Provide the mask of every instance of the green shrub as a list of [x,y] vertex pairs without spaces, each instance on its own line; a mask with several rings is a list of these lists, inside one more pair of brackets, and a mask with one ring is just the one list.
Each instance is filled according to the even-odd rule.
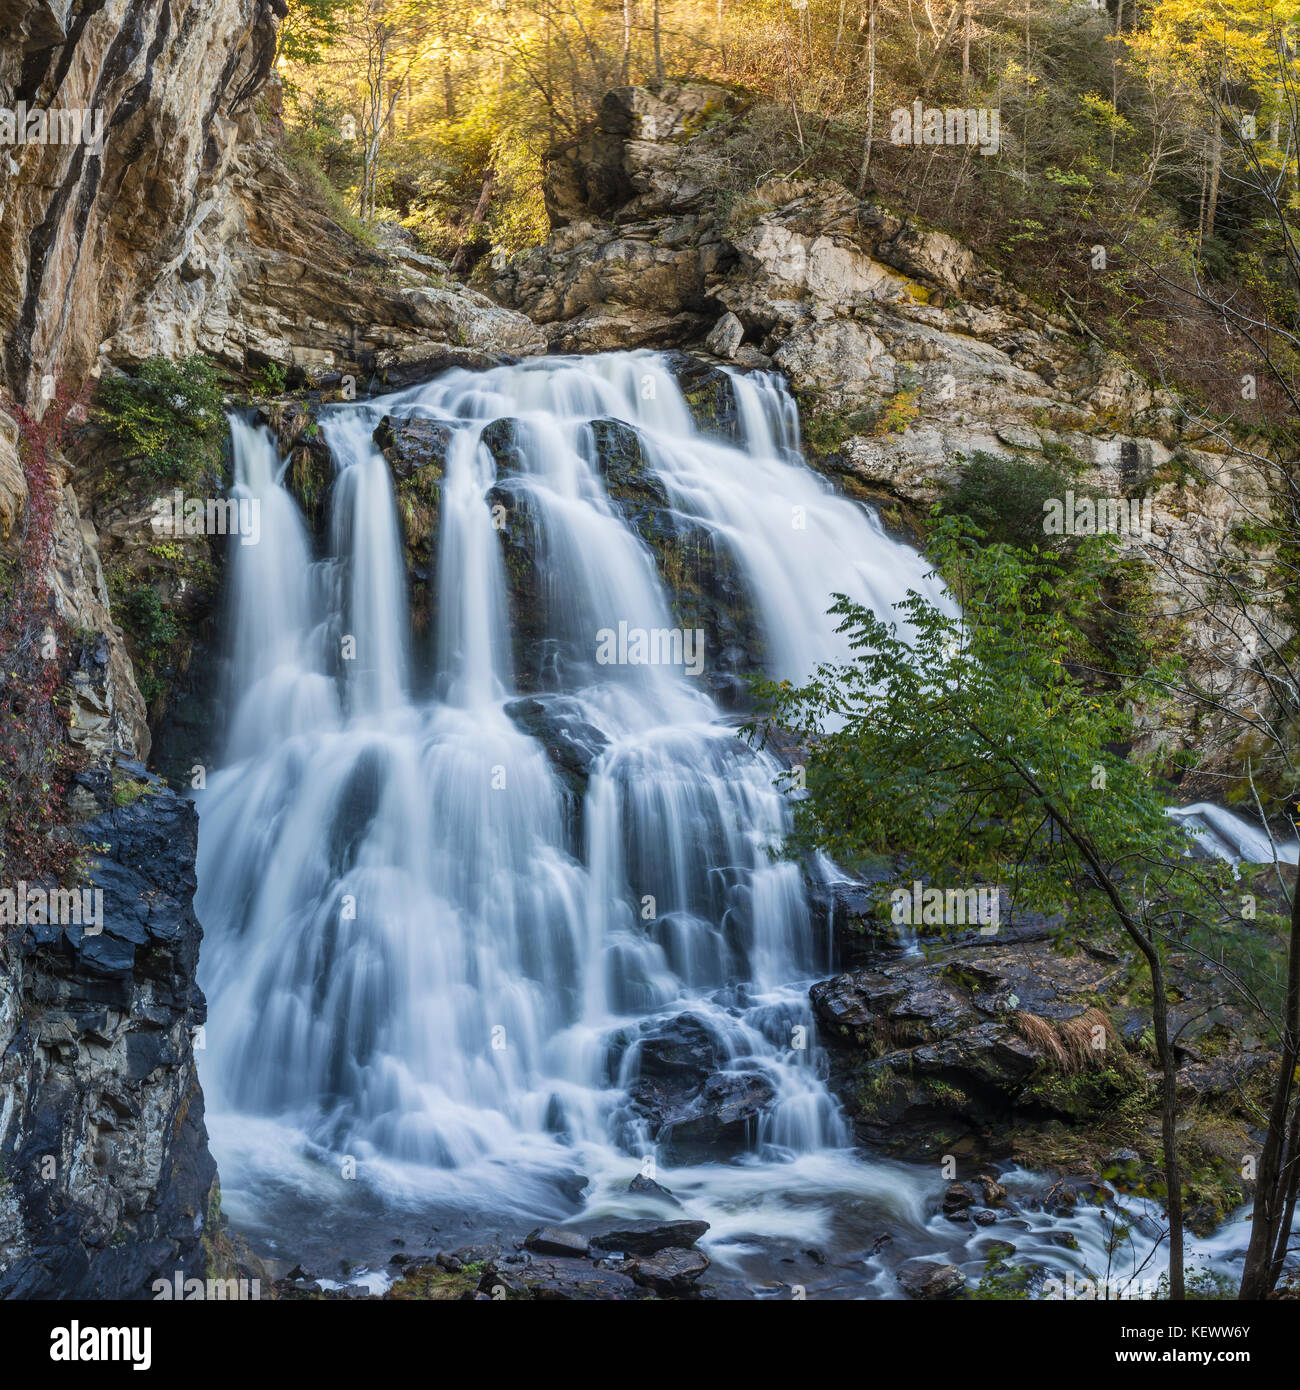
[[1005,459],[980,451],[972,456],[959,483],[942,502],[945,513],[965,516],[983,532],[989,542],[1004,542],[1022,550],[1051,548],[1062,551],[1071,548],[1073,537],[1044,535],[1044,503],[1051,498],[1063,498],[1070,488],[1080,497],[1089,491],[1080,487],[1074,474],[1059,461],[1037,458],[1033,460]]
[[140,584],[128,592],[124,602],[117,611],[124,627],[133,641],[138,686],[147,704],[151,704],[165,686],[161,674],[181,633],[177,618],[164,606],[156,589],[151,584]]
[[223,400],[215,365],[199,354],[172,361],[159,355],[143,362],[137,376],[107,377],[99,387],[95,415],[97,422],[145,476],[161,481],[182,483],[194,481],[204,470],[218,465],[225,426],[222,410]]

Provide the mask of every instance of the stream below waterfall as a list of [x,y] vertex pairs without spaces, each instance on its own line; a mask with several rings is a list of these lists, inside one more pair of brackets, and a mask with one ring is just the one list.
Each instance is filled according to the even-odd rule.
[[[847,651],[825,611],[838,591],[885,614],[911,590],[948,602],[919,554],[888,535],[870,510],[839,496],[802,461],[796,407],[777,377],[733,374],[737,434],[730,441],[701,432],[665,359],[649,352],[538,360],[476,373],[458,369],[390,397],[322,408],[322,427],[336,467],[326,534],[311,535],[269,430],[232,420],[236,491],[261,503],[261,543],[233,546],[227,579],[229,699],[224,758],[201,793],[198,913],[206,931],[200,972],[210,1011],[201,1074],[227,1212],[260,1253],[332,1273],[348,1261],[377,1287],[396,1242],[427,1253],[546,1222],[679,1214],[709,1221],[710,1282],[723,1292],[896,1298],[895,1267],[914,1254],[952,1260],[977,1279],[993,1238],[1012,1236],[1020,1256],[1056,1270],[1124,1273],[1142,1264],[1159,1228],[1143,1202],[1123,1199],[1135,1223],[1120,1254],[1106,1257],[1115,1208],[1043,1211],[1043,1178],[1004,1173],[1011,1204],[995,1226],[958,1228],[936,1210],[945,1181],[938,1168],[877,1159],[855,1148],[814,1029],[807,987],[832,969],[829,943],[813,923],[799,866],[772,857],[789,821],[773,757],[751,751],[697,669],[650,547],[608,493],[595,421],[619,421],[637,431],[647,473],[685,525],[706,534],[745,590],[770,674],[797,679]],[[645,1118],[643,1061],[686,1015],[719,1059],[720,1085],[758,1102],[740,1145],[666,1158]],[[430,600],[432,632],[414,632],[393,474],[373,436],[383,418],[436,423],[447,438]],[[520,675],[501,516],[527,516],[537,559],[547,709],[597,747],[581,804],[513,703],[540,690]],[[1246,1239],[1236,1224],[1190,1252],[1227,1269]],[[480,437],[487,424],[514,420],[509,477]],[[681,1210],[627,1188],[649,1161]]]

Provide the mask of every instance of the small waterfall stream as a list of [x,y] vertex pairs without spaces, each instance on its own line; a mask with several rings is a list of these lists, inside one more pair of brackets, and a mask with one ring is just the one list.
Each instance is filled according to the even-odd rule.
[[[946,603],[921,556],[887,536],[871,514],[834,494],[801,460],[795,405],[775,377],[734,376],[739,435],[732,443],[701,433],[664,358],[636,352],[450,373],[398,395],[324,410],[322,427],[337,469],[324,543],[310,536],[268,431],[232,421],[237,490],[262,502],[262,543],[231,549],[231,715],[225,759],[201,796],[198,912],[206,930],[201,976],[211,1011],[201,1071],[228,1210],[252,1229],[346,1227],[432,1212],[444,1231],[588,1214],[661,1215],[663,1208],[626,1190],[656,1148],[634,1093],[649,1041],[684,1023],[703,1031],[723,1071],[763,1100],[739,1155],[659,1161],[655,1176],[711,1228],[705,1245],[717,1265],[760,1283],[797,1276],[763,1264],[763,1243],[849,1255],[894,1231],[902,1249],[976,1261],[969,1235],[926,1213],[939,1172],[855,1155],[817,1044],[806,987],[829,967],[828,943],[817,940],[798,867],[771,857],[789,823],[772,758],[749,750],[688,663],[607,663],[598,656],[601,632],[673,630],[677,621],[650,548],[611,499],[591,424],[612,419],[636,429],[647,465],[684,522],[704,530],[744,583],[772,674],[797,679],[845,651],[825,608],[840,591],[884,614],[912,588]],[[547,695],[562,721],[600,737],[580,815],[544,744],[510,714],[520,695],[498,514],[503,484],[532,524],[546,597]],[[382,418],[434,421],[449,428],[428,639],[413,640],[394,481],[373,436]],[[1060,1267],[1105,1264],[1080,1215],[1080,1254],[1046,1242],[1051,1217],[1027,1217]],[[515,420],[515,468],[504,480],[481,432],[497,419]],[[891,1276],[862,1267],[862,1296],[897,1295]]]

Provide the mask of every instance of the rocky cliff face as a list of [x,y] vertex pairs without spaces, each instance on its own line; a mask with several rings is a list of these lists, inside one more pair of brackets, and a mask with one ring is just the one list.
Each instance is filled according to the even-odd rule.
[[[45,458],[53,504],[48,593],[80,652],[61,697],[83,770],[70,790],[68,813],[85,845],[76,890],[103,894],[99,925],[10,924],[0,940],[0,1297],[149,1297],[153,1279],[205,1274],[218,1237],[216,1168],[208,1151],[192,1041],[205,1012],[195,975],[201,931],[192,910],[197,819],[192,807],[120,756],[148,755],[149,733],[130,655],[110,612],[94,521],[79,500],[77,471],[55,448]],[[103,139],[25,144],[8,150],[0,235],[0,326],[4,335],[3,384],[33,422],[49,407],[57,385],[75,392],[104,364],[103,345],[185,245],[195,216],[222,177],[239,135],[238,112],[265,78],[274,48],[275,8],[256,0],[202,6],[135,0],[76,7],[42,0],[7,0],[0,7],[0,101],[5,107],[86,112],[102,122]],[[0,532],[11,547],[26,543],[28,494],[16,423],[4,412],[0,424]]]
[[1203,773],[1238,768],[1254,740],[1242,723],[1271,708],[1266,684],[1252,668],[1266,632],[1277,645],[1292,636],[1292,618],[1284,608],[1250,608],[1259,630],[1242,621],[1221,591],[1216,568],[1266,574],[1273,553],[1247,538],[1254,518],[1268,514],[1269,461],[1238,445],[1086,336],[1085,326],[1042,309],[943,232],[925,229],[830,182],[772,180],[726,207],[715,190],[738,97],[722,88],[691,84],[659,90],[622,89],[607,96],[595,132],[558,154],[546,188],[554,230],[547,244],[495,268],[494,293],[540,323],[553,351],[684,345],[737,365],[782,370],[800,398],[813,462],[850,489],[898,499],[918,514],[958,483],[977,454],[1042,468],[1068,460],[1082,492],[1151,500],[1151,537],[1125,536],[1123,555],[1141,561],[1155,599],[1152,612],[1179,616],[1159,625],[1164,646],[1186,657],[1192,677],[1225,706],[1223,717],[1198,720],[1176,705],[1153,719],[1148,743],[1197,748]]
[[83,775],[77,791],[101,812],[83,830],[96,855],[87,888],[102,893],[102,926],[37,924],[7,928],[0,955],[0,1298],[149,1298],[154,1279],[206,1277],[219,1203],[215,1164],[209,1154],[193,1048],[206,1008],[195,980],[201,931],[192,908],[197,819],[193,806],[131,763]]

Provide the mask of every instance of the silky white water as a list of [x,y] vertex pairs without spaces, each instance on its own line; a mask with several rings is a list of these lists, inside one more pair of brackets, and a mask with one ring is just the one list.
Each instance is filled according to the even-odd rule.
[[[429,1205],[500,1223],[574,1215],[585,1177],[584,1215],[664,1213],[626,1188],[656,1148],[628,1099],[646,1026],[684,1012],[705,1021],[728,1068],[764,1077],[773,1094],[739,1160],[656,1169],[689,1213],[710,1221],[709,1254],[725,1269],[766,1240],[865,1248],[882,1228],[910,1232],[913,1248],[958,1251],[968,1234],[933,1225],[926,1203],[944,1183],[937,1170],[860,1159],[826,1080],[807,997],[808,981],[829,970],[828,944],[816,939],[798,867],[771,857],[789,822],[773,759],[748,749],[686,666],[599,663],[601,630],[673,628],[676,618],[649,548],[609,500],[592,444],[591,420],[632,424],[675,509],[708,530],[744,578],[773,676],[799,678],[847,651],[825,610],[840,591],[886,615],[911,589],[947,603],[921,556],[887,536],[869,512],[837,496],[801,461],[795,406],[775,377],[735,377],[743,443],[702,437],[662,358],[636,353],[540,361],[474,374],[458,370],[395,396],[325,411],[323,429],[337,468],[327,536],[310,537],[268,432],[232,421],[237,492],[261,499],[261,543],[231,548],[230,718],[225,759],[201,796],[198,912],[205,929],[201,976],[211,1012],[201,1072],[228,1211],[273,1227],[277,1202],[296,1204],[302,1221],[332,1221],[364,1204],[390,1214]],[[540,742],[518,728],[504,707],[521,693],[513,667],[507,580],[492,496],[497,469],[479,434],[500,417],[517,420],[521,454],[512,485],[536,519],[550,637],[565,657],[550,672],[568,715],[605,735],[575,833],[570,796]],[[441,420],[453,429],[442,490],[431,639],[413,642],[393,480],[372,435],[383,416]]]

